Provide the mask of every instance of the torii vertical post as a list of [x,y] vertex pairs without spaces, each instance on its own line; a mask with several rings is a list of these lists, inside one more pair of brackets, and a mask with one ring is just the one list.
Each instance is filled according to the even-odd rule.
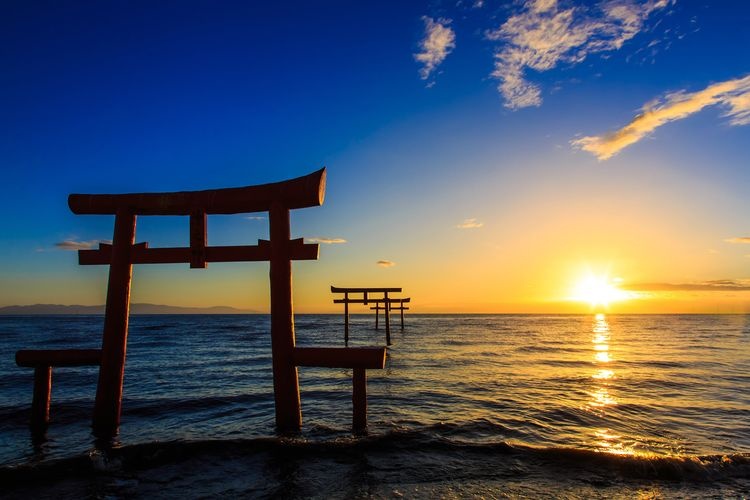
[[390,303],[387,290],[384,294],[384,313],[385,317],[384,318],[386,333],[386,344],[390,346],[391,345],[390,326]]
[[292,293],[292,262],[289,254],[290,226],[289,209],[278,202],[273,202],[269,210],[270,242],[271,253],[270,260],[271,329],[272,345],[272,359],[276,413],[276,424],[279,431],[283,432],[298,431],[301,427],[301,418],[300,399],[297,368],[293,361],[293,353],[295,345]]
[[102,353],[92,426],[94,435],[100,438],[109,438],[117,435],[120,419],[124,369],[127,343],[130,296],[133,263],[131,257],[131,252],[135,239],[136,215],[127,209],[119,209],[116,213],[110,266],[102,344]]
[[345,346],[348,346],[349,334],[349,311],[348,292],[345,292],[344,301],[345,328]]

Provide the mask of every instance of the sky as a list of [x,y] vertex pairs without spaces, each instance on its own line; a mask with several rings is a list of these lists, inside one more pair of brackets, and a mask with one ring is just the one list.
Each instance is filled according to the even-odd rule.
[[[624,313],[750,312],[750,29],[750,3],[671,0],[581,2],[577,1],[243,2],[160,1],[48,2],[10,0],[0,5],[0,209],[0,306],[42,303],[95,305],[105,303],[107,266],[78,266],[76,251],[112,239],[112,216],[76,216],[66,207],[69,193],[114,193],[191,190],[251,185],[293,178],[326,166],[328,177],[325,205],[292,212],[292,236],[320,243],[320,260],[293,263],[296,312],[337,312],[329,286],[402,286],[414,312],[583,313],[595,308]],[[135,266],[131,301],[188,306],[224,305],[259,311],[269,310],[267,263],[215,264],[192,270],[187,264]],[[268,235],[267,213],[208,218],[210,245],[252,244]],[[189,238],[187,217],[139,217],[136,239],[152,246],[187,246]]]

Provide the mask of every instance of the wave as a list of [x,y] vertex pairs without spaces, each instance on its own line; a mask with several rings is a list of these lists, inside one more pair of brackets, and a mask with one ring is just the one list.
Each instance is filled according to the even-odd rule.
[[[94,476],[104,473],[130,473],[179,464],[191,459],[213,463],[224,463],[228,469],[237,468],[231,464],[251,459],[266,460],[269,456],[276,460],[314,461],[318,459],[350,460],[354,457],[386,456],[395,464],[409,464],[409,477],[414,478],[414,471],[421,463],[443,463],[464,464],[465,473],[489,478],[495,475],[499,477],[518,469],[537,468],[542,474],[608,477],[623,481],[655,480],[694,483],[750,479],[750,453],[678,456],[622,455],[598,451],[561,447],[539,447],[505,441],[476,443],[460,439],[460,424],[437,424],[416,430],[394,429],[384,434],[361,437],[346,436],[329,439],[312,439],[305,437],[274,437],[158,442],[152,442],[111,448],[105,451],[97,450],[74,457],[13,466],[0,467],[0,484],[12,485]],[[492,424],[480,421],[479,426],[488,429]]]

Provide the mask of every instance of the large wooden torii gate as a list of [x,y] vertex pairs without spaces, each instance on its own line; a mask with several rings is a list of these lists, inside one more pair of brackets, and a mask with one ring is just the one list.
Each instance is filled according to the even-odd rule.
[[[101,437],[115,436],[118,431],[120,419],[124,368],[127,342],[132,264],[163,263],[189,263],[191,268],[205,268],[209,262],[270,261],[271,329],[276,426],[284,432],[301,428],[300,400],[297,369],[293,361],[295,342],[293,310],[291,260],[318,259],[318,244],[305,244],[302,239],[290,240],[290,210],[323,205],[326,174],[325,168],[309,175],[281,182],[246,187],[187,192],[123,194],[71,194],[68,201],[71,211],[76,214],[95,214],[116,215],[112,245],[101,244],[98,250],[79,250],[80,265],[110,264],[100,366],[93,419],[94,434]],[[257,245],[239,246],[207,246],[207,214],[235,214],[261,211],[269,212],[270,241],[260,240]],[[147,243],[135,244],[136,218],[140,215],[178,215],[190,217],[190,246],[175,248],[149,248]]]
[[[192,268],[206,268],[208,262],[270,261],[272,364],[277,429],[282,432],[297,431],[302,427],[297,366],[348,368],[353,370],[353,428],[356,433],[366,432],[366,369],[384,369],[386,354],[385,347],[344,348],[295,347],[291,260],[318,259],[318,244],[305,244],[302,239],[290,240],[290,210],[321,205],[324,199],[326,171],[322,169],[309,175],[286,181],[256,186],[188,192],[105,195],[69,195],[69,206],[74,213],[115,215],[113,244],[101,244],[97,250],[79,250],[79,264],[108,264],[110,269],[101,349],[20,350],[16,354],[17,365],[35,368],[31,427],[35,436],[44,431],[49,421],[52,367],[100,365],[93,419],[93,433],[102,440],[115,436],[119,430],[127,342],[132,264],[165,263],[189,263]],[[270,240],[259,240],[258,245],[236,246],[207,246],[207,215],[259,212],[269,212]],[[140,215],[181,215],[190,217],[190,246],[175,248],[149,248],[147,243],[135,244],[136,218]]]

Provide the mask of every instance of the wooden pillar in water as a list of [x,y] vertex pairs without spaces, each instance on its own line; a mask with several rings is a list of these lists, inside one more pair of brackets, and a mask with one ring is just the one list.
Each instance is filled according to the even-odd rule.
[[376,330],[379,329],[379,303],[376,302],[375,307],[375,320],[376,318],[375,324],[375,328]]
[[49,422],[50,403],[51,391],[51,384],[52,366],[36,366],[34,372],[34,386],[32,404],[31,429],[33,434],[43,434],[47,427]]
[[400,306],[400,312],[401,326],[401,330],[404,330],[404,303],[405,302],[401,301]]
[[128,210],[122,209],[116,211],[106,304],[102,346],[102,353],[93,419],[93,434],[100,438],[109,438],[115,436],[119,429],[128,328],[128,322],[132,273],[131,250],[135,240],[136,216]]
[[384,318],[386,333],[386,341],[387,345],[391,345],[390,326],[390,304],[388,296],[388,292],[384,292],[384,313],[385,317]]
[[357,434],[365,432],[367,425],[367,417],[366,370],[363,368],[353,368],[353,390],[352,394],[353,410],[353,431]]
[[297,367],[293,364],[293,352],[295,344],[292,291],[292,265],[289,253],[290,229],[290,210],[279,202],[273,202],[269,211],[270,237],[270,277],[272,360],[277,430],[281,432],[292,432],[299,431],[301,427],[301,414]]
[[348,293],[345,293],[344,300],[344,304],[345,326],[345,345],[348,346],[349,334],[349,310]]

